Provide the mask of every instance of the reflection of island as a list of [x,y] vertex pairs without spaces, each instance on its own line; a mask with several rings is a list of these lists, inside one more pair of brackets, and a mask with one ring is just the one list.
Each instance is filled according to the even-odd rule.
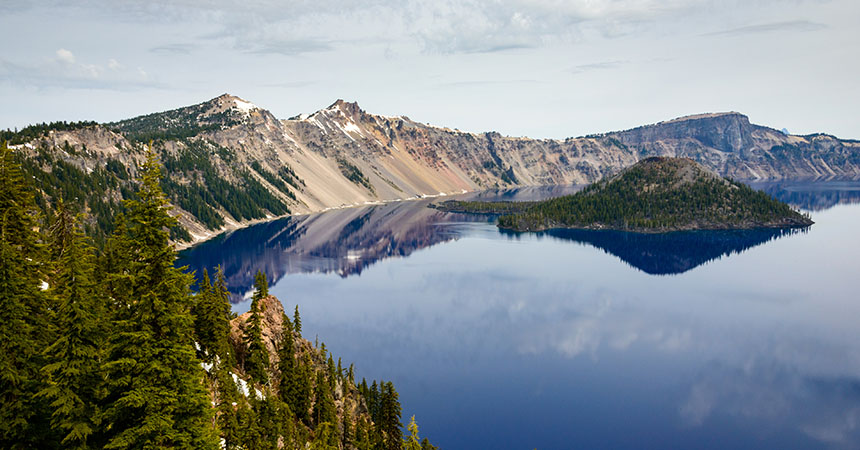
[[[715,259],[741,252],[774,239],[804,231],[807,229],[772,229],[697,231],[686,231],[656,234],[646,234],[601,230],[554,229],[541,233],[563,240],[591,245],[617,257],[631,266],[651,275],[670,275],[683,273]],[[514,236],[515,232],[502,232]]]
[[816,181],[808,182],[798,181],[792,182],[788,181],[782,182],[750,182],[749,185],[754,188],[765,192],[779,200],[800,208],[811,211],[818,211],[825,210],[839,204],[851,204],[860,203],[860,181],[846,181],[832,180],[830,181]]
[[224,268],[227,284],[235,302],[241,301],[243,295],[252,285],[255,272],[260,269],[267,274],[273,284],[285,275],[291,273],[335,272],[344,277],[361,273],[363,269],[381,259],[398,256],[407,256],[416,250],[458,238],[457,230],[439,226],[444,223],[486,221],[491,220],[483,217],[443,213],[426,207],[427,201],[411,201],[375,206],[337,210],[311,215],[290,217],[253,226],[222,235],[180,253],[179,265],[185,265],[201,274],[204,267],[211,272],[219,263]]

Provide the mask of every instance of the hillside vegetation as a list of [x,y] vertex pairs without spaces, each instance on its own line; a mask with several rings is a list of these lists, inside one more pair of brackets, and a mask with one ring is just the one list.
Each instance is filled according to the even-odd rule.
[[266,275],[257,272],[250,312],[237,317],[232,315],[223,271],[217,268],[211,281],[205,269],[195,295],[191,289],[194,276],[175,266],[176,253],[168,234],[177,225],[161,187],[161,171],[154,151],[147,149],[133,193],[112,219],[112,231],[102,251],[95,248],[81,225],[81,215],[73,214],[59,198],[51,207],[51,217],[39,214],[34,186],[5,144],[0,144],[0,374],[0,449],[143,449],[166,448],[203,449],[323,449],[398,450],[405,447],[427,450],[435,448],[426,440],[420,440],[413,416],[408,436],[403,436],[399,396],[391,382],[357,382],[354,366],[346,367],[324,347],[303,339],[298,306],[289,318],[278,300],[269,294]]

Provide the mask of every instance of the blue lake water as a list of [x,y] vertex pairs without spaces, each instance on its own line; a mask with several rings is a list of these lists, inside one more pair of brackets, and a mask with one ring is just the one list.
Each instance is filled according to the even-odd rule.
[[[181,262],[197,269],[223,264],[239,312],[249,308],[244,300],[258,268],[270,275],[271,291],[289,308],[300,305],[305,338],[318,339],[346,363],[355,362],[359,378],[392,380],[400,393],[405,421],[414,413],[422,433],[443,449],[509,448],[514,449],[626,448],[859,448],[860,436],[860,182],[759,184],[755,186],[811,212],[815,225],[805,231],[696,232],[649,236],[611,232],[555,231],[539,234],[512,234],[498,231],[489,217],[440,213],[419,201],[293,217],[240,230],[183,252]],[[534,199],[572,192],[575,186],[480,194],[482,198]]]

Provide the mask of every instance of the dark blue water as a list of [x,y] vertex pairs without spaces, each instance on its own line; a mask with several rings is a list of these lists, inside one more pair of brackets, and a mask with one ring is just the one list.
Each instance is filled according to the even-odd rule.
[[[858,448],[860,441],[860,223],[859,184],[804,184],[766,188],[811,211],[816,224],[806,231],[699,232],[649,236],[610,232],[553,231],[541,234],[501,234],[489,218],[446,214],[425,207],[426,202],[411,202],[286,219],[241,230],[183,253],[184,262],[195,268],[223,264],[239,301],[259,267],[269,273],[273,292],[289,307],[300,305],[305,337],[318,338],[346,362],[355,362],[359,377],[394,380],[404,407],[404,420],[414,413],[423,434],[444,449],[506,448],[521,449],[618,448]],[[545,196],[539,189],[513,194],[522,199]]]

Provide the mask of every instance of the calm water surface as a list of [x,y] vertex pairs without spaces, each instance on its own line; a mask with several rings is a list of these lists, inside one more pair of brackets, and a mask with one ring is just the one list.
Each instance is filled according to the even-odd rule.
[[[441,213],[425,207],[427,202],[408,202],[284,219],[231,233],[182,253],[182,263],[197,269],[223,263],[240,312],[248,309],[244,299],[258,267],[270,274],[271,291],[290,309],[297,303],[301,308],[305,338],[319,337],[335,355],[355,364],[360,378],[393,380],[400,394],[405,422],[415,413],[422,434],[444,449],[697,448],[860,448],[860,222],[860,183],[793,183],[755,186],[811,211],[816,224],[804,232],[701,232],[648,236],[609,232],[558,231],[539,234],[499,233],[490,218]],[[568,193],[573,187],[482,194],[482,198],[531,199]]]

